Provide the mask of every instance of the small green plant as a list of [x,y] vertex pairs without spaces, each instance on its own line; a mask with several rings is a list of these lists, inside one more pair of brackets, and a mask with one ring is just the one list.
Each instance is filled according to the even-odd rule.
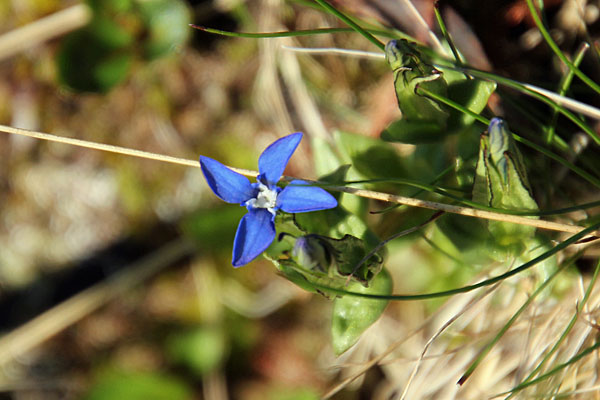
[[[374,58],[393,79],[393,89],[401,115],[380,125],[375,138],[360,132],[335,131],[326,137],[311,137],[319,178],[315,180],[281,176],[304,135],[299,132],[280,137],[262,152],[257,171],[242,170],[201,155],[200,162],[5,127],[6,132],[200,168],[210,189],[220,199],[248,210],[234,230],[240,215],[234,211],[205,212],[185,222],[185,233],[217,249],[229,248],[222,237],[234,235],[231,263],[234,267],[249,266],[263,256],[277,274],[305,290],[327,298],[331,304],[331,347],[336,356],[352,358],[352,349],[360,350],[362,336],[370,339],[365,354],[377,353],[355,377],[377,364],[390,354],[398,358],[385,363],[404,366],[391,380],[395,397],[403,390],[403,398],[434,398],[458,382],[457,393],[484,393],[468,380],[496,349],[498,362],[511,346],[497,349],[533,307],[543,314],[530,313],[530,332],[512,334],[523,337],[533,333],[550,304],[558,304],[578,273],[573,267],[583,256],[585,246],[598,242],[600,222],[589,210],[599,206],[600,164],[596,147],[587,153],[575,152],[570,145],[575,127],[597,145],[600,141],[591,119],[600,116],[598,109],[566,96],[571,79],[565,78],[558,93],[469,67],[436,13],[444,39],[435,52],[402,33],[380,27],[372,28],[321,0],[314,3],[350,27],[267,33],[235,33],[194,26],[209,33],[254,39],[356,32],[378,48],[377,53],[349,52]],[[179,1],[99,0],[89,2],[95,14],[90,25],[64,39],[57,57],[60,80],[75,90],[105,92],[124,81],[135,62],[162,57],[186,41],[189,12]],[[532,351],[530,357],[498,379],[487,379],[491,388],[485,395],[567,396],[570,392],[562,384],[563,375],[588,366],[582,362],[600,346],[593,333],[595,310],[584,311],[596,281],[600,263],[596,267],[581,302],[570,308],[571,318],[545,341],[546,355]],[[169,352],[174,360],[203,377],[226,362],[229,349],[220,329],[210,327],[175,336],[169,342]],[[364,333],[375,325],[389,306],[398,317],[407,301],[420,301],[429,318],[411,333],[397,329],[402,338],[381,338],[383,349]],[[579,91],[598,96],[600,88],[578,68],[583,52],[569,62],[549,36],[531,0],[526,0],[542,36],[568,68],[568,76],[581,79]],[[169,379],[154,388],[151,375],[134,376],[136,397],[170,386],[185,399],[188,389]],[[467,366],[442,372],[444,384],[415,387],[414,382],[429,382],[424,370],[434,374],[432,364],[444,358]],[[417,356],[397,350],[419,331],[425,344]],[[123,392],[122,377],[110,377],[97,384],[109,393]],[[532,100],[547,105],[553,118],[527,111]],[[564,351],[561,346],[574,332],[576,322],[587,329],[572,341],[578,345]],[[581,202],[576,189],[583,184],[596,191],[588,203]],[[554,181],[554,164],[572,177],[572,181]],[[491,98],[508,108],[515,103],[517,111],[502,113],[503,107],[490,107]],[[195,353],[189,349],[208,343],[208,347]],[[589,389],[588,381],[572,379]],[[104,398],[94,390],[89,397]],[[523,97],[502,89],[509,87]]]

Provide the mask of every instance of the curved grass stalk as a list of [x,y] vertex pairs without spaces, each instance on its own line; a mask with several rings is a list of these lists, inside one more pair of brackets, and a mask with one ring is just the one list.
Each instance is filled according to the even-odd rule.
[[[570,108],[594,118],[600,119],[600,110],[594,107],[537,87],[473,69],[434,65],[441,69],[453,69],[474,76],[495,81],[499,83],[519,90],[557,109],[576,124],[596,141],[600,144],[600,137],[588,126],[582,121],[563,107]],[[600,188],[600,180],[567,160],[544,148],[524,138],[513,134],[514,139],[553,159],[594,185]],[[328,48],[307,48],[284,46],[288,50],[310,53],[348,55],[367,58],[386,58],[382,53],[346,51],[342,49]],[[459,104],[421,88],[418,88],[422,93],[428,95],[432,98],[458,110],[468,114],[484,124],[489,124],[489,120],[472,112]]]
[[444,291],[420,294],[404,295],[400,294],[392,295],[381,295],[352,292],[315,283],[310,283],[313,289],[339,295],[346,295],[372,299],[376,299],[394,301],[407,301],[424,300],[450,296],[467,292],[495,284],[524,271],[531,268],[540,262],[552,256],[565,249],[569,246],[578,242],[581,238],[600,227],[600,221],[581,232],[572,236],[556,245],[551,249],[531,260],[503,274],[485,280],[478,283]]
[[[358,196],[382,201],[447,212],[466,216],[527,225],[542,229],[578,234],[585,231],[593,236],[600,236],[600,232],[595,232],[580,226],[565,224],[513,215],[441,203],[374,191],[343,186],[326,186],[330,190],[344,192]],[[12,127],[0,125],[1,132],[25,136],[82,147],[171,163],[197,168],[201,167],[198,161],[169,156],[111,145],[64,137]],[[259,172],[240,168],[228,167],[244,176],[256,177]],[[321,184],[318,182],[302,179],[310,183]],[[293,177],[284,177],[288,180],[298,179]]]
[[[209,33],[230,37],[247,38],[275,38],[288,37],[307,36],[323,34],[346,33],[353,33],[357,30],[350,28],[321,28],[305,30],[271,32],[235,32],[206,27],[189,23],[189,27]],[[388,37],[396,37],[397,35],[383,30],[365,29],[365,31],[373,35]]]

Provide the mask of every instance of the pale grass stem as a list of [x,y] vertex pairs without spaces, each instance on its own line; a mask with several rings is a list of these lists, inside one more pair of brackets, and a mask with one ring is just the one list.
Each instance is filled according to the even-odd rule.
[[86,4],[77,4],[47,16],[23,26],[0,35],[0,60],[8,58],[28,48],[34,47],[48,41],[49,40],[80,28],[88,24],[92,17],[92,12]]
[[[343,192],[366,198],[392,203],[447,212],[472,217],[531,226],[541,229],[558,231],[575,234],[585,229],[584,227],[525,217],[516,215],[512,215],[424,200],[369,190],[342,186],[328,186],[328,190]],[[68,138],[40,132],[0,125],[0,131],[11,134],[19,135],[86,148],[171,163],[189,167],[200,168],[199,161],[169,156],[138,150],[72,138]],[[246,177],[256,177],[259,172],[250,170],[228,167]],[[301,179],[285,176],[285,180]],[[303,179],[308,182],[319,184],[319,182]],[[599,236],[600,232],[593,234]]]

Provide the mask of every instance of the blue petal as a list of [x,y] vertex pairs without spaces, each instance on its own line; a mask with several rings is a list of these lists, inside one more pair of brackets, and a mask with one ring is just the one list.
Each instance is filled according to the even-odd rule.
[[278,196],[277,203],[281,210],[291,213],[296,213],[322,210],[337,207],[337,201],[333,196],[323,189],[315,186],[301,186],[309,184],[303,181],[295,180],[286,186]]
[[214,159],[209,158],[204,156],[200,156],[200,163],[202,171],[209,186],[216,195],[225,202],[242,204],[249,199],[255,196],[256,191],[248,179],[242,175],[233,171]]
[[271,187],[276,184],[282,175],[289,159],[299,144],[302,138],[302,132],[297,132],[279,139],[267,147],[260,156],[258,164],[261,181]]
[[241,220],[236,233],[233,250],[232,263],[234,267],[242,266],[250,262],[268,248],[275,238],[275,228],[273,220],[273,215],[265,209],[255,209],[248,212]]

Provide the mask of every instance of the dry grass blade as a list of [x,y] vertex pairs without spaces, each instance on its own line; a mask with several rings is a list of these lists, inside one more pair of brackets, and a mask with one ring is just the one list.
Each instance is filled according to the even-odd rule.
[[[466,216],[531,226],[541,229],[557,231],[576,234],[585,229],[584,227],[525,217],[488,211],[407,197],[363,189],[340,186],[326,186],[330,190],[344,192],[358,196],[392,203],[447,212]],[[0,132],[15,134],[51,141],[99,150],[177,164],[197,168],[201,167],[197,161],[191,160],[116,146],[57,136],[49,134],[0,125]],[[256,177],[259,172],[230,167],[229,168],[245,176]],[[600,236],[600,232],[596,232],[591,236],[585,237],[595,239],[596,236]],[[300,179],[292,177],[283,177],[287,180]],[[308,182],[319,184],[314,181],[303,179]]]
[[86,25],[91,20],[91,11],[87,5],[83,4],[79,4],[60,11],[19,28],[15,29],[0,36],[0,60],[6,59],[27,49],[33,47],[56,37],[80,28]]

